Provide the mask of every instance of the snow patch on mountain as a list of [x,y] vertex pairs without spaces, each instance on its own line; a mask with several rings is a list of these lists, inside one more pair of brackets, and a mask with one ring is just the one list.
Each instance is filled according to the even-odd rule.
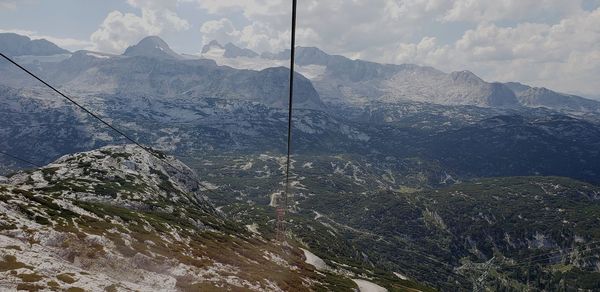
[[352,279],[358,286],[360,292],[385,292],[389,291],[387,289],[369,281],[360,279]]
[[112,57],[106,54],[102,54],[93,52],[86,52],[86,55],[89,56],[96,58],[103,59],[108,59]]
[[315,267],[317,270],[322,271],[326,271],[331,269],[322,259],[314,254],[308,250],[303,248],[300,249],[304,252],[305,259],[306,257],[305,262]]

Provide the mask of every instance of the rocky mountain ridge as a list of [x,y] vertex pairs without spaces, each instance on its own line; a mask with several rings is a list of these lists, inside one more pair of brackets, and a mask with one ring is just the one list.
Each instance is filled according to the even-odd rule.
[[150,36],[141,40],[136,45],[128,47],[123,54],[125,56],[139,56],[155,58],[164,59],[164,58],[171,59],[182,59],[183,57],[173,51],[165,41],[160,38],[156,36]]
[[44,39],[39,39],[33,40],[28,37],[13,33],[0,33],[0,51],[9,56],[24,56],[28,55],[43,56],[47,56],[63,54],[67,54],[70,52]]
[[[217,98],[257,102],[281,109],[287,107],[287,80],[290,73],[284,68],[268,68],[260,71],[240,70],[217,65],[213,60],[189,60],[172,51],[164,41],[157,37],[148,37],[126,50],[125,54],[117,56],[85,51],[75,52],[66,59],[50,62],[35,62],[27,66],[30,70],[52,83],[59,84],[80,96],[88,96],[98,94],[113,94],[133,96],[146,96],[150,98],[175,98],[186,97],[192,100],[198,98]],[[297,73],[295,91],[297,108],[322,108],[322,102],[309,80]],[[14,88],[40,86],[34,79],[25,78],[8,63],[0,63],[0,71],[3,75],[2,84]]]
[[559,93],[546,88],[532,87],[518,83],[506,83],[506,85],[515,93],[521,104],[530,107],[541,107],[554,109],[565,112],[577,113],[586,112],[600,112],[600,103],[594,100],[574,95]]
[[[331,105],[349,105],[360,106],[370,102],[381,102],[394,103],[410,101],[423,102],[445,105],[470,105],[495,108],[540,107],[571,113],[600,113],[600,102],[577,96],[559,93],[549,90],[518,86],[514,82],[505,84],[485,81],[468,71],[458,71],[447,74],[434,68],[409,64],[395,65],[348,59],[342,56],[330,55],[315,47],[298,47],[296,59],[299,73],[307,77],[310,81],[298,75],[300,85],[307,83],[306,88],[314,86],[317,94],[306,90],[298,93],[298,107],[323,108],[321,102]],[[38,67],[43,71],[53,67],[56,75],[68,69],[89,75],[74,79],[57,79],[59,83],[71,82],[70,86],[83,90],[95,87],[102,92],[115,92],[114,77],[102,74],[103,72],[135,68],[137,64],[125,63],[117,68],[98,68],[88,66],[120,58],[100,53],[83,51],[66,60],[64,56],[59,58],[38,57]],[[288,66],[289,50],[278,53],[257,53],[230,43],[222,45],[213,40],[203,48],[201,57],[212,59],[219,64],[239,69],[252,69],[260,73],[269,68]],[[244,90],[231,91],[231,85],[240,86],[233,80],[226,79],[222,82],[213,79],[193,80],[204,85],[197,89],[189,86],[179,87],[191,82],[180,76],[166,81],[163,76],[156,82],[162,82],[161,87],[169,86],[171,94],[193,94],[241,97],[238,92],[253,91],[253,97],[269,105],[280,106],[282,102],[263,100],[265,92],[257,92],[252,86],[257,80],[273,82],[283,81],[286,75],[282,73],[276,77],[271,74],[262,74],[248,84],[242,84]],[[197,57],[175,53],[160,37],[151,36],[143,39],[136,45],[129,47],[122,56],[129,57],[142,57],[174,62],[192,64]],[[64,55],[70,53],[46,41],[40,40],[33,41],[15,34],[1,34],[0,39],[0,49],[16,56],[27,55]],[[138,94],[162,94],[166,92],[153,90],[133,91]],[[269,84],[266,95],[273,96],[282,94],[270,92],[276,88]],[[72,65],[52,66],[47,63],[59,63],[63,60]],[[243,70],[236,77],[253,74]],[[84,60],[81,56],[99,59],[94,61]],[[47,49],[31,50],[32,45]],[[155,72],[155,76],[170,73],[164,72]],[[129,83],[125,87],[136,87]],[[307,96],[305,105],[302,98]]]
[[[365,102],[382,101],[394,103],[400,101],[416,101],[447,105],[472,105],[486,107],[539,107],[570,112],[599,112],[600,102],[573,95],[564,94],[548,90],[533,89],[526,93],[514,82],[504,84],[496,82],[488,83],[469,71],[458,71],[447,74],[434,68],[409,64],[396,65],[382,64],[360,60],[354,60],[338,55],[331,55],[315,47],[297,47],[296,62],[301,72],[310,79],[325,102],[336,104],[355,104],[360,105]],[[285,66],[290,54],[289,49],[278,53],[264,52],[258,58],[256,53],[243,56],[220,53],[203,56],[214,59],[220,63],[239,68],[263,68],[267,66],[281,65]],[[239,57],[247,57],[242,61]]]

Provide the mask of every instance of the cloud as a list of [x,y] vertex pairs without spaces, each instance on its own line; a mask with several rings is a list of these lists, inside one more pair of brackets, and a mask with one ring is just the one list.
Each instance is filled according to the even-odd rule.
[[151,24],[148,20],[131,13],[122,13],[119,11],[111,11],[104,20],[99,29],[94,32],[91,36],[91,41],[94,43],[92,49],[103,52],[120,53],[132,43],[146,36],[159,34],[162,28]]
[[179,31],[182,30],[189,29],[190,26],[187,20],[181,18],[176,14],[178,1],[152,0],[126,0],[132,6],[142,10],[142,18],[145,18],[150,23],[156,26],[162,26]]
[[[316,0],[303,0],[298,7],[298,34],[297,40],[300,45],[311,45],[335,52],[354,52],[362,50],[370,46],[377,46],[389,43],[390,39],[402,40],[414,36],[417,21],[429,17],[445,4],[446,0],[407,0],[403,1],[389,0],[355,0],[351,1],[337,0],[320,1]],[[249,23],[241,27],[236,27],[233,34],[231,30],[208,34],[209,37],[228,39],[233,35],[239,35],[237,43],[258,50],[277,51],[289,47],[291,1],[275,0],[252,0],[242,1],[220,0],[197,0],[199,7],[211,13],[225,17],[237,12],[243,15]],[[206,26],[212,26],[216,24],[212,22]]]
[[[299,35],[298,42],[302,44],[315,45],[331,51],[342,52],[359,52],[373,46],[388,45],[392,42],[405,42],[419,37],[425,29],[436,24],[460,22],[475,23],[491,23],[495,21],[515,21],[546,22],[581,12],[583,0],[508,0],[486,1],[462,0],[358,0],[347,1],[341,0],[321,1],[317,0],[303,0],[298,7],[298,27],[305,30],[303,35]],[[272,38],[273,50],[281,49],[288,43],[283,41],[285,34],[289,35],[290,1],[278,0],[248,0],[244,1],[222,0],[196,0],[200,8],[210,13],[225,16],[236,12],[241,13],[250,23],[236,29],[241,32],[245,30],[248,34],[239,34],[249,40],[255,38]],[[229,37],[226,33],[215,37]]]
[[[600,73],[600,8],[590,11],[583,10],[583,0],[508,0],[486,1],[462,0],[327,0],[303,0],[298,8],[298,43],[302,45],[317,46],[330,52],[387,63],[415,63],[433,66],[448,71],[470,69],[490,81],[498,80],[505,81],[516,80],[538,85],[548,85],[559,90],[595,93],[600,92],[600,87],[595,80]],[[249,24],[239,28],[226,19],[206,24],[206,28],[211,27],[210,33],[204,29],[204,39],[220,38],[256,49],[277,50],[289,47],[289,27],[290,9],[289,1],[275,0],[256,0],[240,1],[218,0],[200,0],[199,6],[211,13],[224,15],[239,12],[248,20]],[[425,32],[440,32],[440,26],[454,26],[463,31],[454,39],[441,39],[442,35],[429,35]]]
[[[429,65],[448,71],[469,69],[489,80],[519,80],[538,85],[551,85],[566,91],[600,92],[600,86],[589,76],[598,76],[600,64],[598,57],[598,9],[588,11],[600,4],[599,0],[508,0],[486,1],[464,0],[304,0],[299,3],[297,40],[299,45],[319,47],[332,53],[387,63],[415,63]],[[211,17],[196,29],[204,43],[214,39],[224,43],[229,42],[258,51],[278,51],[289,47],[291,6],[288,0],[177,0],[170,1],[148,0],[126,0],[131,6],[139,9],[141,13],[111,12],[91,38],[98,50],[119,52],[146,35],[185,30],[191,26],[177,15],[177,5],[182,2],[193,3]]]
[[501,20],[523,20],[530,21],[534,20],[551,19],[579,12],[583,9],[581,7],[582,1],[578,0],[571,0],[567,1],[561,0],[508,0],[486,1],[460,0],[456,0],[444,14],[441,19],[444,21],[462,21],[479,23],[482,22],[491,22]]
[[4,29],[0,29],[0,33],[14,33],[27,36],[31,39],[45,39],[63,48],[70,50],[78,50],[91,45],[91,41],[69,38],[65,38],[52,36],[41,34],[35,31],[16,29],[10,29],[6,30]]
[[448,71],[468,69],[491,81],[520,81],[537,86],[545,86],[568,92],[579,92],[592,95],[600,92],[600,85],[596,80],[600,73],[600,30],[600,8],[592,11],[581,11],[563,19],[556,24],[522,23],[512,26],[501,26],[490,23],[481,23],[472,29],[466,30],[458,40],[449,44],[442,44],[434,37],[426,37],[415,43],[400,42],[372,50],[364,50],[360,57],[382,62],[401,63],[415,63],[429,65]]
[[[205,44],[211,40],[215,39],[221,42],[231,42],[258,51],[277,51],[289,46],[289,38],[290,34],[289,25],[291,6],[288,1],[274,0],[248,0],[244,1],[216,0],[207,0],[205,1],[197,1],[199,7],[213,14],[221,15],[224,17],[219,20],[207,21],[202,25],[200,30],[203,35],[203,41]],[[237,27],[226,17],[236,12],[242,14],[250,23],[240,27]]]
[[213,40],[217,40],[222,43],[231,42],[258,51],[264,51],[279,50],[289,46],[289,32],[285,31],[281,32],[273,29],[263,23],[259,22],[246,26],[241,29],[237,29],[229,19],[224,18],[219,20],[205,22],[200,29],[203,36],[202,38],[204,45]]
[[291,1],[273,0],[247,0],[243,1],[231,0],[197,0],[198,5],[203,9],[207,10],[210,13],[216,14],[221,13],[229,13],[233,11],[240,11],[249,19],[265,21],[267,17],[276,21],[281,21],[281,17],[289,14],[291,10]]
[[131,13],[123,13],[119,11],[113,11],[109,13],[100,26],[90,37],[93,44],[90,48],[94,50],[113,53],[122,53],[129,46],[144,37],[150,35],[157,35],[166,31],[177,31],[186,30],[190,28],[188,21],[179,17],[176,12],[177,1],[139,0],[128,0],[127,3],[136,8],[141,9],[141,16]]
[[0,10],[13,10],[15,9],[17,5],[17,1],[15,0],[0,0]]
[[223,18],[219,20],[208,21],[204,22],[200,29],[203,37],[203,43],[206,44],[212,40],[218,40],[223,43],[232,42],[238,42],[240,39],[241,31],[237,30],[233,23],[227,18]]

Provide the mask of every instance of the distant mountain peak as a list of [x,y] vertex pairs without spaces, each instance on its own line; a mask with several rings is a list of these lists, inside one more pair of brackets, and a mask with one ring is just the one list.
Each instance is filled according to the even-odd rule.
[[531,91],[542,94],[548,94],[553,93],[551,94],[557,93],[545,87],[533,87],[529,89],[531,90]]
[[475,74],[472,72],[467,70],[463,70],[461,71],[457,71],[450,73],[450,76],[453,80],[457,81],[466,82],[483,82],[483,80]]
[[213,40],[208,43],[208,44],[203,46],[202,50],[202,54],[208,53],[210,51],[214,49],[218,49],[221,50],[225,48],[216,40]]
[[255,58],[259,56],[259,54],[251,50],[246,48],[242,48],[230,42],[224,45],[215,40],[213,40],[203,47],[202,54],[209,54],[214,51],[216,54],[226,58],[235,58],[242,57]]
[[224,57],[231,58],[241,57],[245,57],[254,58],[259,56],[259,54],[249,49],[245,48],[241,48],[237,46],[232,43],[228,43],[223,47],[225,48]]
[[164,40],[157,36],[149,36],[144,38],[137,44],[126,49],[123,55],[130,56],[140,56],[157,58],[170,59],[182,59],[182,57],[171,49],[170,47]]
[[68,54],[70,52],[57,46],[57,45],[44,39],[39,39],[33,40],[26,36],[13,33],[0,33],[0,51],[11,56],[23,56],[27,55],[40,56],[47,56],[63,54]]
[[518,95],[530,89],[531,89],[531,87],[526,85],[519,82],[508,82],[504,84],[509,87],[513,92]]
[[291,50],[290,49],[286,49],[278,53],[267,52],[263,52],[261,55],[261,58],[271,60],[285,60],[289,59],[291,54]]
[[572,112],[600,112],[600,102],[574,95],[557,92],[544,87],[533,87],[516,82],[510,82],[505,85],[510,88],[516,95],[522,105],[530,107],[542,107],[561,111]]
[[306,47],[298,46],[297,49],[306,52],[318,54],[329,55],[329,54],[317,47],[312,46],[308,47]]

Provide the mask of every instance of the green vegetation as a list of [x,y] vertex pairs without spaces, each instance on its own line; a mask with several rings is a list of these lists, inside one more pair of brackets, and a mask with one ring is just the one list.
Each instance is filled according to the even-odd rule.
[[28,266],[21,262],[18,262],[16,257],[11,255],[7,255],[1,260],[0,261],[0,272],[4,272],[23,268],[31,269],[32,267]]
[[44,277],[35,273],[26,273],[24,274],[18,274],[17,277],[21,279],[24,282],[37,282],[43,279]]
[[109,156],[116,159],[121,158],[126,159],[130,159],[132,155],[131,153],[122,152],[118,152],[107,150],[100,150],[101,153]]
[[[584,248],[575,239],[587,242],[600,239],[600,204],[597,200],[600,188],[586,183],[559,177],[512,177],[481,179],[441,188],[428,187],[415,171],[416,159],[407,175],[386,171],[386,165],[366,166],[350,156],[341,158],[311,157],[309,167],[304,167],[303,157],[296,156],[293,174],[301,178],[301,188],[293,190],[294,213],[289,214],[289,233],[323,259],[347,264],[361,270],[381,270],[383,275],[398,272],[442,290],[469,289],[480,271],[465,269],[457,271],[465,262],[482,263],[496,255],[495,271],[487,284],[516,289],[527,281],[525,269],[507,269],[511,262],[549,252],[576,247],[580,254]],[[282,178],[276,173],[280,166],[273,160],[250,157],[203,157],[188,162],[201,173],[216,173],[210,183],[229,186],[236,191],[225,197],[211,196],[228,214],[242,224],[258,223],[262,235],[272,236],[274,210],[263,206],[269,204],[269,194],[279,190]],[[556,288],[558,284],[553,279],[561,276],[551,267],[550,262],[540,262],[539,287]],[[584,261],[565,263],[571,272],[575,266],[582,266],[589,272],[599,259],[588,258]],[[528,248],[542,233],[548,247]],[[591,287],[582,280],[566,281],[567,287]],[[383,191],[376,181],[385,181],[393,186],[388,191]],[[252,162],[248,171],[241,168],[247,162]],[[425,174],[433,167],[421,165]],[[345,167],[348,163],[357,167]],[[271,176],[263,176],[270,170]]]
[[57,279],[65,283],[70,284],[75,283],[77,280],[73,278],[74,274],[70,273],[64,273],[56,276]]
[[55,281],[50,281],[47,283],[48,287],[55,288],[59,288],[60,286],[60,284]]
[[19,283],[17,286],[17,290],[20,291],[25,291],[34,292],[42,290],[45,287],[36,284],[26,283]]
[[13,245],[9,245],[1,248],[7,249],[11,249],[19,251],[23,251],[22,250],[19,246]]
[[[201,268],[216,262],[240,267],[239,276],[258,282],[269,276],[283,289],[301,285],[296,277],[287,280],[286,271],[264,257],[264,251],[270,251],[298,268],[297,275],[317,280],[315,291],[341,291],[354,288],[355,284],[340,273],[366,278],[393,291],[420,291],[469,289],[480,273],[478,267],[494,255],[495,259],[485,283],[495,289],[522,289],[528,280],[538,289],[596,289],[598,284],[595,267],[600,261],[594,245],[585,244],[600,239],[600,187],[570,179],[557,177],[512,177],[480,179],[432,189],[427,183],[434,165],[426,165],[419,159],[406,160],[409,168],[422,163],[422,169],[401,176],[388,164],[372,165],[358,157],[347,155],[306,161],[300,156],[295,163],[293,196],[286,229],[292,246],[306,248],[327,262],[334,271],[316,271],[302,260],[303,254],[293,247],[286,251],[262,240],[273,238],[274,210],[268,206],[271,194],[281,190],[280,162],[277,157],[241,158],[222,156],[206,161],[200,158],[193,165],[212,175],[209,182],[233,191],[212,198],[227,216],[223,217],[207,203],[195,200],[193,195],[184,193],[168,175],[156,169],[150,170],[152,180],[158,181],[156,187],[137,183],[148,179],[127,174],[88,169],[98,181],[74,178],[53,182],[41,189],[4,191],[11,194],[0,201],[9,202],[28,218],[69,235],[64,244],[71,258],[99,259],[107,253],[104,246],[83,242],[89,234],[100,235],[112,241],[117,252],[127,259],[141,253],[150,259],[148,265],[157,265],[166,258]],[[530,266],[513,266],[524,259],[562,250],[563,258],[541,260]],[[84,216],[62,208],[56,203],[59,197],[94,215]],[[178,278],[177,287],[212,289],[205,284]],[[57,281],[67,283],[75,280],[74,275],[58,275]],[[248,224],[256,224],[261,236],[255,235],[244,228]],[[401,280],[393,272],[405,274],[410,280]],[[3,265],[8,266],[17,262],[4,259]],[[45,175],[51,176],[54,170],[47,170]],[[73,192],[81,192],[83,196],[74,196]],[[113,203],[118,196],[119,206]]]

